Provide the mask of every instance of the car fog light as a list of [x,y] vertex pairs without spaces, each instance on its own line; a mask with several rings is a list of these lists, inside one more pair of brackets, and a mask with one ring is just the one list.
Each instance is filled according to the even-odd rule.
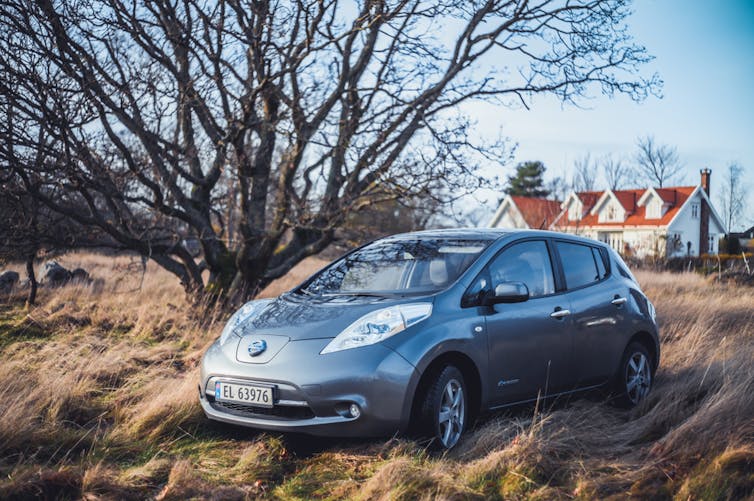
[[359,418],[361,413],[360,407],[356,404],[352,403],[349,408],[349,412],[352,418]]

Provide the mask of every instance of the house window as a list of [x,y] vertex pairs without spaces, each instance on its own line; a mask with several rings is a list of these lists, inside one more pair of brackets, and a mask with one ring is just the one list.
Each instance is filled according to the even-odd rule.
[[714,254],[715,252],[715,236],[710,236],[709,239],[708,253],[710,254]]
[[600,232],[598,235],[598,240],[605,243],[609,244],[613,249],[620,253],[624,252],[624,247],[623,232]]
[[661,217],[662,207],[660,202],[653,201],[647,205],[647,219],[658,219]]
[[694,203],[691,207],[692,213],[692,218],[694,219],[698,219],[699,217],[699,205],[698,203]]
[[608,205],[603,208],[599,213],[599,222],[609,222],[620,221],[620,217],[618,208],[612,203],[608,201]]

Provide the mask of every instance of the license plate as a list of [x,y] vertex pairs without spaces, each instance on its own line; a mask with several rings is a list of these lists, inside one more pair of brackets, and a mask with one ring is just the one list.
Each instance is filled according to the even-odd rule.
[[215,385],[215,398],[220,401],[229,401],[264,407],[273,407],[273,391],[272,387],[259,386],[233,383],[218,381]]

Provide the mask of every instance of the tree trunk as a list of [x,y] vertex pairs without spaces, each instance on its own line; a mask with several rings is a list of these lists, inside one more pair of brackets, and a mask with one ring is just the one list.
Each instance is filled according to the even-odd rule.
[[26,307],[27,309],[35,304],[37,292],[37,286],[38,286],[34,270],[34,255],[30,255],[27,259],[26,264],[26,268],[27,276],[29,280],[30,288],[26,303]]

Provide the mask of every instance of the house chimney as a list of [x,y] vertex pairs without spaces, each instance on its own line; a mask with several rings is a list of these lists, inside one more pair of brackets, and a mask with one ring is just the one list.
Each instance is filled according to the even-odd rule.
[[[710,211],[706,199],[702,198],[701,202],[700,219],[700,233],[699,255],[701,255],[709,252],[709,219]],[[710,183],[711,171],[709,168],[705,168],[700,171],[701,177],[701,186],[708,198],[710,195]]]
[[708,196],[710,195],[710,185],[711,169],[705,168],[700,170],[701,178],[701,186]]

